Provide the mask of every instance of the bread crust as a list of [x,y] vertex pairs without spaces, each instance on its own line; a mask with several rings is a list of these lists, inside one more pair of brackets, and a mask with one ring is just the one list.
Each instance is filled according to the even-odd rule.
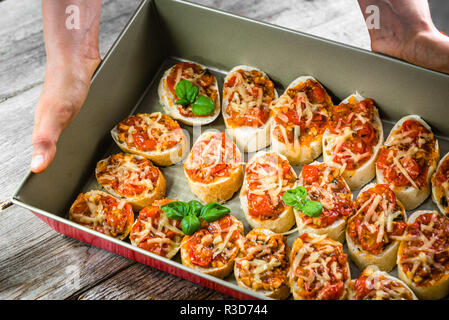
[[[174,65],[165,71],[159,83],[158,91],[160,102],[165,112],[175,119],[178,120],[187,125],[193,126],[196,125],[203,125],[208,124],[212,122],[217,118],[220,113],[220,95],[218,85],[218,83],[214,75],[214,81],[211,87],[217,92],[217,97],[214,102],[215,108],[214,113],[209,116],[190,117],[186,117],[180,114],[175,103],[175,97],[168,88],[166,80],[171,71],[176,65]],[[196,63],[195,64],[200,66],[204,69],[208,69],[204,66]]]
[[[243,180],[243,166],[241,163],[232,171],[228,177],[220,178],[210,183],[204,183],[192,180],[188,174],[184,165],[184,172],[192,193],[205,203],[214,202],[223,202],[229,200],[241,187]],[[202,140],[208,140],[213,133],[207,131],[200,135],[195,143]],[[193,156],[191,151],[186,160],[187,162]],[[241,156],[240,152],[238,151],[240,156]]]
[[[366,275],[369,274],[373,276],[382,275],[386,277],[386,278],[396,282],[400,284],[411,294],[412,298],[412,300],[418,300],[418,299],[414,293],[404,282],[399,279],[392,276],[386,272],[381,270],[376,266],[374,265],[370,265],[365,268],[362,273]],[[355,283],[357,279],[353,279],[352,281],[351,279],[348,289],[348,300],[357,300],[356,297]]]
[[441,213],[448,215],[449,213],[449,206],[446,210],[444,207],[438,199],[439,196],[441,196],[437,190],[435,189],[437,189],[435,185],[435,177],[441,166],[448,158],[449,156],[449,151],[439,162],[439,163],[435,171],[432,175],[431,181],[432,197],[433,202],[436,204]]
[[[374,111],[374,120],[379,133],[379,140],[375,147],[374,145],[372,157],[356,170],[344,170],[342,173],[343,178],[345,179],[351,190],[358,190],[374,178],[376,174],[376,163],[379,152],[384,140],[383,127],[378,110],[375,106]],[[341,167],[341,165],[333,161],[332,160],[332,145],[329,140],[330,135],[330,131],[328,128],[324,133],[322,142],[323,144],[323,162],[334,165],[334,166]],[[365,98],[357,92],[343,100],[341,103],[347,103],[351,97],[354,97],[357,102],[363,101]]]
[[[277,140],[274,134],[274,130],[277,126],[274,120],[271,129],[270,133],[271,141],[271,148],[281,154],[287,157],[288,161],[293,165],[298,165],[307,164],[312,162],[321,155],[322,151],[322,141],[323,135],[318,135],[312,140],[308,146],[297,143],[294,143],[294,145],[284,143]],[[310,79],[317,82],[321,87],[325,90],[323,86],[312,76],[301,76],[291,82],[285,91],[286,91],[290,88],[297,86],[297,85]]]
[[[243,183],[240,193],[240,203],[246,219],[252,228],[263,228],[268,229],[276,233],[282,233],[286,232],[291,229],[295,223],[295,219],[294,214],[292,208],[288,206],[276,219],[264,220],[260,220],[253,217],[249,214],[247,197],[248,191],[246,184],[247,183]],[[260,151],[254,155],[252,159],[248,163],[248,164],[258,157],[268,153],[273,153],[270,151]],[[286,160],[288,159],[284,156],[279,154],[280,157]],[[293,173],[294,171],[292,167]],[[296,178],[296,172],[295,175]]]
[[[236,281],[239,286],[248,290],[254,291],[272,299],[281,300],[286,299],[290,294],[290,289],[288,283],[288,281],[284,284],[274,290],[255,290],[249,287],[242,282],[240,276],[239,268],[237,268],[237,262],[234,265],[234,273]],[[257,232],[261,232],[267,235],[274,234],[271,230],[263,228],[257,228],[250,231],[253,233]],[[286,259],[288,259],[290,255],[290,248],[286,242]],[[240,253],[239,257],[236,260],[236,262],[245,257]]]
[[[419,299],[430,300],[442,299],[444,297],[449,293],[449,271],[447,271],[445,276],[444,276],[435,284],[431,286],[422,287],[417,285],[407,277],[403,270],[400,258],[403,254],[405,246],[405,241],[401,241],[399,246],[397,258],[398,270],[398,277],[412,289]],[[408,224],[413,224],[420,215],[434,211],[428,210],[418,210],[411,215],[408,220]]]
[[[363,269],[369,266],[376,266],[379,270],[387,272],[391,271],[396,265],[397,255],[399,244],[399,240],[392,240],[384,249],[380,254],[376,255],[370,253],[364,250],[352,240],[348,233],[348,229],[346,227],[346,240],[347,242],[349,255],[352,261],[361,269]],[[407,221],[407,217],[405,211],[401,202],[398,199],[397,202],[402,209],[401,214],[403,217],[405,224]],[[359,192],[359,196],[364,192],[373,187],[375,187],[375,184],[371,183],[367,185]],[[350,217],[349,221],[358,215],[356,213],[354,216]]]
[[[196,265],[191,262],[189,251],[187,247],[188,242],[191,236],[185,236],[182,241],[180,246],[181,258],[182,264],[201,272],[218,278],[223,279],[229,275],[232,271],[234,266],[235,259],[237,258],[238,254],[234,257],[230,259],[224,266],[215,268],[204,268]],[[239,231],[243,238],[244,230],[243,225],[237,218],[233,217],[238,226]]]
[[[152,204],[156,200],[162,199],[165,195],[166,189],[166,180],[159,168],[155,167],[158,172],[158,179],[155,187],[150,193],[146,192],[145,194],[131,197],[125,197],[120,195],[109,185],[101,185],[106,191],[115,197],[119,199],[124,199],[131,204],[134,210],[138,211]],[[96,167],[95,172],[97,182],[99,179],[99,171]],[[106,161],[108,158],[105,159],[100,161]]]
[[[439,150],[438,141],[435,137],[435,149],[437,157],[434,162],[428,169],[426,181],[426,187],[423,189],[416,189],[412,186],[406,188],[400,187],[390,187],[404,206],[407,211],[412,210],[419,206],[423,202],[425,201],[430,194],[431,189],[430,184],[431,177],[436,168],[439,158]],[[410,115],[404,117],[398,121],[392,129],[390,134],[386,142],[390,141],[391,134],[402,125],[402,123],[408,120],[415,120],[421,123],[427,129],[432,132],[431,127],[418,116],[416,115]],[[377,182],[383,184],[387,184],[391,185],[386,179],[383,174],[381,170],[379,170],[376,165],[376,170]]]
[[116,125],[111,131],[111,135],[113,139],[119,148],[125,152],[128,153],[139,155],[150,160],[157,165],[162,166],[169,166],[179,162],[183,160],[188,151],[189,147],[187,143],[187,138],[185,134],[184,130],[182,130],[182,136],[181,140],[178,144],[173,147],[162,152],[154,151],[147,152],[138,150],[136,148],[127,146],[126,142],[122,141],[118,138],[118,130]]
[[[269,118],[265,124],[257,128],[250,127],[246,126],[233,128],[228,123],[229,116],[226,115],[226,109],[229,103],[225,100],[223,94],[222,109],[222,113],[226,127],[226,131],[230,138],[235,142],[239,149],[245,152],[255,152],[270,145],[270,132],[272,121],[271,113]],[[258,71],[265,77],[269,79],[268,75],[263,71],[255,67],[244,65],[239,65],[230,70],[224,80],[224,84],[228,81],[231,74],[240,69],[246,71]],[[275,97],[274,102],[278,97],[277,91],[274,90]]]

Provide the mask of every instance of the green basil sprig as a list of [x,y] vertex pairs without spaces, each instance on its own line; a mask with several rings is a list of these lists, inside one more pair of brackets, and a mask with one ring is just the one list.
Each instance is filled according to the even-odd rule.
[[230,209],[216,202],[209,203],[204,206],[198,201],[192,200],[187,203],[182,201],[173,201],[161,206],[162,211],[166,214],[168,218],[175,220],[181,220],[181,227],[184,234],[189,235],[193,234],[201,228],[201,219],[209,222],[213,222],[230,213]]
[[285,204],[292,207],[297,210],[302,211],[306,215],[312,217],[316,217],[320,215],[323,210],[322,204],[320,202],[307,199],[307,191],[305,187],[301,186],[288,190],[283,194],[283,200]]
[[194,115],[201,116],[209,115],[213,113],[215,109],[215,105],[213,100],[209,97],[200,95],[198,95],[199,89],[191,82],[187,80],[182,80],[178,82],[175,88],[175,93],[179,100],[175,101],[175,104],[180,104],[184,106],[192,105],[192,111]]

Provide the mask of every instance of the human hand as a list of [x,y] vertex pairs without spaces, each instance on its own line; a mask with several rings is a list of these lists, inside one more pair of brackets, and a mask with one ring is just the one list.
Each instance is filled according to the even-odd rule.
[[[63,129],[67,127],[79,111],[86,97],[90,87],[90,81],[94,72],[101,61],[99,51],[98,37],[101,6],[101,0],[42,0],[44,33],[47,61],[43,88],[36,107],[33,135],[33,157],[31,163],[31,170],[36,173],[44,171],[55,157],[57,141]],[[67,6],[76,6],[79,11],[80,20],[79,27],[72,29],[67,27],[65,22],[67,17],[66,10]]]
[[86,97],[90,87],[90,80],[99,62],[100,61],[83,61],[82,65],[76,66],[72,61],[70,65],[54,66],[47,66],[43,88],[36,107],[33,135],[33,145],[34,149],[31,165],[31,170],[36,173],[44,171],[53,160],[56,152],[56,144],[61,133],[71,122],[80,109]]
[[372,50],[381,53],[401,59],[423,67],[447,73],[449,73],[449,37],[442,34],[437,30],[432,21],[427,0],[359,0],[359,4],[366,19],[370,15],[365,12],[365,8],[370,5],[375,5],[379,8],[380,16],[380,29],[369,29]]

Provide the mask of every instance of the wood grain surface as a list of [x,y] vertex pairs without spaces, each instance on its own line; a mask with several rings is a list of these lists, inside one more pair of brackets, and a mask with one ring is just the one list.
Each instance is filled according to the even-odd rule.
[[[28,211],[13,205],[0,213],[0,299],[224,299],[228,297],[192,283],[58,234]],[[34,109],[42,87],[45,62],[40,1],[18,0],[0,0],[1,17],[0,22],[0,151],[0,202],[10,197],[28,170],[32,149],[31,138]],[[196,2],[238,14],[364,48],[369,48],[369,38],[356,0],[225,0],[196,0]],[[100,33],[100,50],[103,57],[139,4],[141,0],[103,0]]]

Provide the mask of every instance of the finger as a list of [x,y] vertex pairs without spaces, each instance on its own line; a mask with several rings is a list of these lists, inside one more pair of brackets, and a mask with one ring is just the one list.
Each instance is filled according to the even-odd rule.
[[48,102],[47,103],[39,102],[36,110],[35,123],[33,134],[33,155],[31,163],[31,170],[35,173],[39,173],[47,169],[50,164],[53,160],[55,156],[57,142],[62,131],[70,122],[76,113],[76,108],[70,104],[56,104]]

